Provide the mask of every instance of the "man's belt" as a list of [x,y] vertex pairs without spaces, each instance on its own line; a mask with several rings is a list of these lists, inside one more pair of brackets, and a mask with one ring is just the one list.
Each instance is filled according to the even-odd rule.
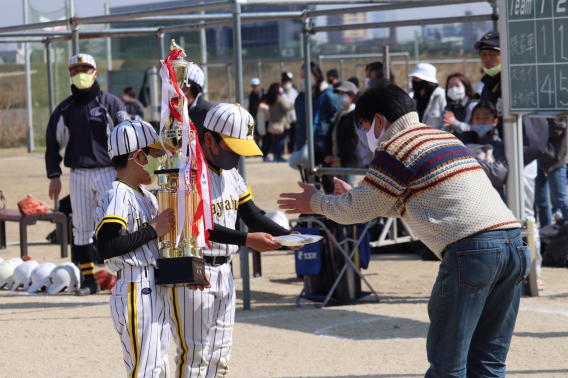
[[209,256],[205,255],[203,257],[207,263],[208,263],[213,266],[219,266],[224,264],[229,261],[229,257],[225,256]]

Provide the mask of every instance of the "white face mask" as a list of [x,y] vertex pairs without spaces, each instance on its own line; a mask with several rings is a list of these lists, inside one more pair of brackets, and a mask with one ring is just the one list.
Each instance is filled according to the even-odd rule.
[[292,83],[285,83],[287,84],[283,84],[285,85],[283,86],[285,90],[290,90],[292,87]]
[[459,101],[464,99],[465,97],[465,88],[456,86],[456,87],[449,88],[447,91],[447,94],[450,99],[454,101]]
[[380,138],[384,135],[386,129],[386,125],[387,121],[385,117],[383,115],[382,118],[384,123],[383,128],[378,138],[375,135],[375,126],[376,118],[373,119],[373,122],[371,127],[367,133],[366,134],[369,149],[374,153],[375,151],[378,147],[378,142]]

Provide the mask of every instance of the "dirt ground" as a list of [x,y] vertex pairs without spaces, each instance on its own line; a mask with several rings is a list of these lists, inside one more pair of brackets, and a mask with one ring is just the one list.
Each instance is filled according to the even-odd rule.
[[[369,269],[363,272],[379,294],[381,302],[376,304],[370,296],[361,304],[320,309],[309,306],[297,308],[294,300],[303,287],[295,275],[293,253],[272,252],[262,255],[263,277],[251,279],[252,311],[243,311],[239,258],[235,258],[234,268],[237,292],[237,306],[230,376],[246,378],[339,377],[421,377],[428,367],[425,348],[428,327],[427,302],[437,272],[438,262],[422,262],[417,256],[408,254],[373,255]],[[0,290],[0,377],[121,377],[125,374],[119,340],[113,328],[108,305],[110,291],[87,297],[77,297],[64,293],[56,295],[16,293]],[[568,377],[568,269],[543,268],[544,291],[539,298],[523,298],[508,359],[508,377]],[[11,209],[28,193],[50,204],[47,194],[48,183],[42,153],[26,154],[24,149],[0,149],[0,186]],[[283,191],[296,191],[295,181],[300,177],[285,164],[261,163],[259,159],[249,159],[247,163],[247,175],[256,203],[266,211],[276,210],[276,195]],[[63,263],[57,245],[44,244],[45,237],[53,228],[52,224],[39,223],[29,228],[30,255],[40,262]],[[7,223],[8,249],[0,251],[0,257],[6,259],[19,255],[18,232],[15,224]],[[68,193],[68,170],[63,175],[64,193]],[[175,366],[173,359],[175,351],[172,346],[170,356],[172,373]]]

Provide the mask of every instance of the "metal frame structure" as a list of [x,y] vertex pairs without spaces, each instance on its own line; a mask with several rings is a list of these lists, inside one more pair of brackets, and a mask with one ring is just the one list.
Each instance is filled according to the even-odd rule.
[[[347,236],[340,243],[325,225],[323,222],[316,217],[310,216],[311,217],[294,219],[289,222],[299,222],[311,224],[315,223],[319,226],[320,230],[324,231],[330,241],[339,251],[345,259],[345,262],[333,284],[322,303],[315,306],[323,309],[330,300],[341,279],[345,273],[348,266],[351,266],[356,274],[362,279],[376,299],[376,303],[380,301],[377,293],[353,261],[353,258],[361,243],[364,237],[369,230],[378,220],[372,220],[366,224],[358,239],[354,239]],[[300,300],[307,297],[304,296],[305,288],[303,288],[296,300],[296,305],[301,308]],[[356,243],[349,253],[347,249],[350,241]]]
[[[165,53],[163,39],[166,32],[197,30],[233,25],[234,31],[233,35],[236,102],[243,103],[242,51],[241,24],[264,22],[292,18],[301,19],[303,24],[302,33],[303,59],[305,67],[309,66],[311,60],[309,35],[317,32],[421,25],[489,20],[497,21],[496,6],[492,15],[398,21],[391,22],[315,27],[310,21],[312,17],[326,15],[400,9],[446,5],[486,2],[486,0],[307,0],[274,0],[270,1],[250,0],[231,0],[210,2],[187,6],[175,7],[81,18],[75,16],[75,10],[71,8],[71,17],[67,20],[61,20],[30,24],[18,25],[0,28],[0,37],[0,42],[14,42],[16,37],[25,42],[37,41],[30,39],[22,40],[22,36],[41,37],[50,56],[49,45],[53,42],[71,40],[73,54],[78,53],[79,48],[78,43],[80,39],[156,34],[159,39],[159,54],[161,59],[165,58]],[[212,15],[202,14],[191,19],[197,23],[167,27],[122,29],[80,30],[80,25],[91,24],[106,24],[122,22],[146,22],[153,17],[173,15],[183,13],[193,13],[230,8],[232,14],[217,17],[219,21],[206,23]],[[333,5],[372,4],[367,6],[315,11],[307,10],[290,14],[281,13],[264,14],[265,18],[256,18],[253,13],[242,15],[242,8],[248,7]],[[306,121],[309,169],[315,169],[314,160],[312,118],[313,112],[310,97],[306,95]],[[245,247],[243,251],[242,269],[245,309],[250,309],[250,299],[248,265],[248,251]],[[40,29],[69,25],[71,30],[58,32],[46,31],[29,32],[29,30]],[[305,75],[304,89],[307,93],[311,93],[311,84],[310,75]],[[243,158],[239,169],[244,178],[246,174]],[[28,151],[33,152],[33,145],[28,140]],[[163,20],[159,22],[179,22],[179,20]],[[31,68],[26,63],[26,71],[28,76]],[[28,139],[33,142],[33,128]],[[522,185],[522,177],[515,184]],[[31,97],[31,88],[27,86],[28,93]],[[31,111],[31,98],[27,106]],[[495,0],[489,0],[493,5]],[[28,123],[32,119],[30,114]]]

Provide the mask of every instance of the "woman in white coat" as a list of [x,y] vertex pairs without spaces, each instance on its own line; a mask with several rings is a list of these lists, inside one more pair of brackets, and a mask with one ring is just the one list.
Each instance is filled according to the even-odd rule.
[[411,75],[413,93],[411,94],[418,112],[420,122],[433,127],[440,128],[440,122],[447,104],[445,90],[438,86],[438,81],[436,77],[437,71],[433,65],[426,63],[418,63]]

